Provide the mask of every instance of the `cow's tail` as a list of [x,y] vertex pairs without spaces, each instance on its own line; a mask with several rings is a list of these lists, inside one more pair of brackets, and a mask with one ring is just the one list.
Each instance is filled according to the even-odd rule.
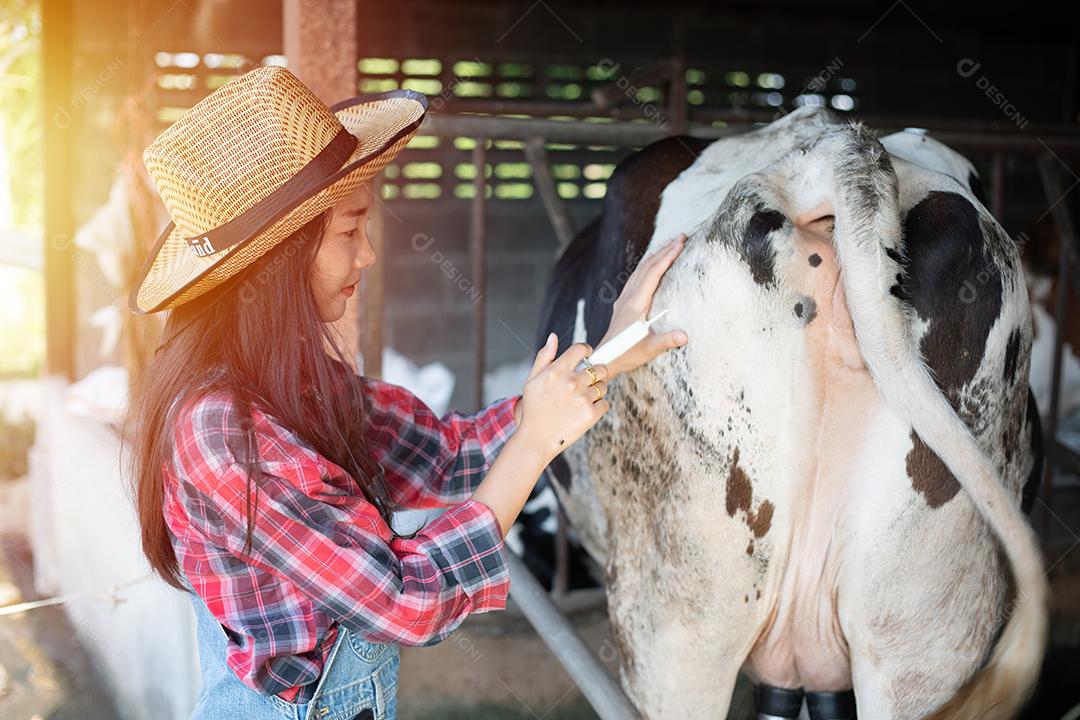
[[827,131],[813,150],[822,150],[820,167],[828,168],[822,184],[833,196],[834,240],[842,272],[843,288],[862,355],[886,401],[903,414],[926,445],[945,463],[1000,541],[1015,580],[1015,595],[1005,626],[986,665],[931,717],[936,720],[1012,718],[1022,709],[1037,680],[1046,643],[1048,590],[1036,537],[1000,481],[999,472],[936,385],[909,330],[908,310],[894,290],[901,272],[901,236],[897,180],[888,155],[876,138],[858,122]]

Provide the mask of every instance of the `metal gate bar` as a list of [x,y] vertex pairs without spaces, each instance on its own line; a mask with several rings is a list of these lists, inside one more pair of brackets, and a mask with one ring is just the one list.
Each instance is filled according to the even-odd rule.
[[548,594],[517,555],[508,551],[507,555],[512,587],[511,596],[540,636],[560,662],[602,720],[636,720],[639,715],[616,681],[585,644],[570,622],[555,606]]

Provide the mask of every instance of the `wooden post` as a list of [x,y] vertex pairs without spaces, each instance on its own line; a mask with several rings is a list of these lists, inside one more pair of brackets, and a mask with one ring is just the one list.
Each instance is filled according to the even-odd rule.
[[487,183],[485,175],[486,167],[486,149],[487,137],[476,137],[472,155],[472,159],[475,170],[474,185],[475,194],[471,202],[470,227],[470,250],[474,287],[478,290],[479,296],[475,306],[474,327],[474,342],[475,346],[474,361],[474,394],[475,410],[483,408],[483,384],[486,366],[486,294],[487,290],[486,275],[486,191]]
[[[328,106],[357,94],[359,48],[357,34],[359,9],[356,0],[283,0],[283,29],[285,53],[290,71],[303,81]],[[349,302],[345,314],[335,325],[345,340],[345,348],[351,358],[361,350],[360,325],[360,301]],[[379,339],[379,347],[364,346],[364,375],[378,374],[381,356],[381,332],[374,332]],[[364,324],[369,330],[376,323],[381,330],[381,300],[378,317],[367,317]],[[364,281],[365,296],[374,288]],[[363,306],[369,307],[366,297]],[[376,284],[380,293],[382,284]]]
[[61,375],[72,381],[76,380],[74,347],[76,343],[74,245],[72,134],[80,112],[72,106],[73,49],[74,44],[72,0],[57,0],[42,4],[42,24],[44,120],[44,256],[46,343],[45,373],[49,375]]
[[374,265],[364,270],[361,285],[363,289],[361,315],[360,347],[364,361],[363,375],[381,379],[381,357],[384,344],[384,329],[385,267],[389,260],[386,251],[386,212],[383,197],[383,177],[379,175],[372,179],[372,202],[369,214],[369,239],[377,259]]
[[666,88],[669,112],[670,132],[674,135],[680,135],[685,133],[687,128],[687,88],[685,59],[681,56],[677,56],[670,59],[667,66],[670,74]]
[[1004,183],[1005,177],[1004,154],[999,152],[992,155],[992,192],[990,200],[991,208],[991,212],[1000,222],[1003,218],[1004,206]]
[[560,256],[573,240],[576,233],[573,218],[558,192],[557,185],[552,175],[550,165],[543,138],[534,137],[528,139],[525,144],[524,153],[533,170],[534,184],[540,195],[557,239],[556,259]]

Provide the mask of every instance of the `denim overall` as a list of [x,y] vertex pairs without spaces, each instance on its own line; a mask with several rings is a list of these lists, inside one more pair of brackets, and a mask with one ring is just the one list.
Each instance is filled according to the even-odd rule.
[[244,685],[226,664],[227,635],[198,593],[190,592],[189,596],[196,613],[202,688],[190,720],[386,720],[396,720],[396,697],[400,650],[398,644],[369,642],[339,624],[338,634],[311,700],[305,703],[291,703],[277,696],[259,693]]

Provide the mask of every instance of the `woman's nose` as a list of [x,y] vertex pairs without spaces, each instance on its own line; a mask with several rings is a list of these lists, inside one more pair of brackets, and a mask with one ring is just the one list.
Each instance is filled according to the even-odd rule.
[[363,269],[374,264],[377,259],[377,257],[373,247],[368,239],[364,239],[366,241],[362,244],[355,263],[357,268]]

